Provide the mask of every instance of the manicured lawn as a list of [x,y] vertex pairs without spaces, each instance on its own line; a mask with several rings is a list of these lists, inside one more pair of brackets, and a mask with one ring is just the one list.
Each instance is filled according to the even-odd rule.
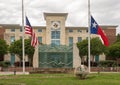
[[98,74],[89,74],[87,78],[88,79],[82,80],[81,80],[74,75],[72,74],[38,74],[22,75],[17,75],[13,76],[15,75],[4,76],[0,76],[0,85],[120,85],[120,73],[102,73]]

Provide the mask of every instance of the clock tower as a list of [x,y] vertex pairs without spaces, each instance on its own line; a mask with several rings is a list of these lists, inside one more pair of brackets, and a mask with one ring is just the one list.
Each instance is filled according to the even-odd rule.
[[66,38],[65,33],[65,23],[68,13],[44,13],[44,17],[46,21],[46,44],[48,45],[52,44],[50,45],[66,45],[66,43],[65,36]]

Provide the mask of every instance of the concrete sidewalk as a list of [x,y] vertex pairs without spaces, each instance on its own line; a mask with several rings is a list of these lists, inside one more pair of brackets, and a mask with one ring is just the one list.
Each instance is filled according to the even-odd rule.
[[[0,75],[24,75],[24,73],[22,72],[0,72]],[[29,75],[29,72],[25,72],[25,75]]]

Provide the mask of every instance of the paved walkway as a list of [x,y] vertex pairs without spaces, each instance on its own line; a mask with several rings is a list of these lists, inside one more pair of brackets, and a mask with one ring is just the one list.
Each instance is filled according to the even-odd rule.
[[21,75],[26,74],[24,75],[29,75],[29,72],[24,72],[26,73],[20,72],[0,72],[0,75]]
[[89,72],[92,73],[120,73],[120,72]]

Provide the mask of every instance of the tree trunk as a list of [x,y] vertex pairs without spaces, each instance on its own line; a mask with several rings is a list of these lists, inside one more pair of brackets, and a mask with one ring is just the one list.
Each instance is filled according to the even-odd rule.
[[0,61],[4,61],[4,55],[0,55]]
[[32,65],[33,59],[33,57],[29,57],[29,66],[34,66]]
[[117,66],[117,72],[118,72],[119,60],[120,56],[119,58],[116,58],[117,64],[116,68]]
[[92,60],[92,67],[94,64],[94,56],[91,57],[93,57]]

